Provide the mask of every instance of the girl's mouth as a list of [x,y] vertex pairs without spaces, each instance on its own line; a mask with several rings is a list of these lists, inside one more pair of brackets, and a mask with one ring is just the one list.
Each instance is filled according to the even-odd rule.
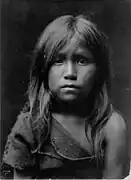
[[78,86],[71,84],[66,84],[68,85],[64,85],[60,88],[64,89],[62,88],[67,89],[80,89],[80,86]]

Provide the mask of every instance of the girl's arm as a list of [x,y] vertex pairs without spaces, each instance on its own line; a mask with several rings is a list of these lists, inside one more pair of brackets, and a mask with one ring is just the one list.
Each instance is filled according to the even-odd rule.
[[[32,176],[32,173],[35,173],[34,168],[35,166],[36,168],[35,161],[35,156],[32,155],[31,150],[31,149],[35,147],[35,142],[32,130],[30,121],[30,117],[28,113],[21,113],[18,117],[18,118],[9,135],[5,146],[5,150],[3,156],[3,163],[4,163],[10,166],[14,169],[14,175],[13,175],[15,179],[24,179],[28,178]],[[25,178],[22,177],[24,176]]]
[[28,180],[33,179],[33,176],[29,175],[32,173],[30,172],[22,170],[24,171],[16,169],[15,169],[14,168],[14,172],[13,179],[23,180],[24,179],[30,179]]
[[129,175],[129,158],[127,142],[127,131],[125,122],[122,117],[118,114],[117,113],[113,113],[113,114],[109,120],[105,128],[105,130],[107,145],[105,155],[105,167],[103,175],[103,178],[108,179],[122,179]]

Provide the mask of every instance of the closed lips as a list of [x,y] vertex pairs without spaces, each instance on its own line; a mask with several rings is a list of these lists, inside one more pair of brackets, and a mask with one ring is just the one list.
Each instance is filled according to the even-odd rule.
[[71,85],[65,85],[61,87],[64,88],[74,88],[79,89],[80,87],[79,86]]

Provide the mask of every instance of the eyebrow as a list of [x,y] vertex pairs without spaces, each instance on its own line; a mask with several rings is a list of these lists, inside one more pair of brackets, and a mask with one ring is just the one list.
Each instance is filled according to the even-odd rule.
[[[93,59],[92,55],[88,54],[90,55],[86,55],[85,53],[81,52],[76,52],[72,55],[75,56],[81,56],[85,58]],[[57,58],[57,56],[61,56],[66,57],[68,55],[66,53],[62,52],[58,52],[56,56]]]
[[61,53],[61,51],[59,54],[59,51],[56,55],[56,57],[59,57],[60,56],[65,58],[67,55],[65,53]]
[[84,53],[80,53],[78,52],[77,54],[77,52],[72,56],[79,56],[89,59],[93,59],[93,57],[89,55],[85,55]]
[[83,49],[85,50],[81,49],[77,49],[79,50],[74,53],[80,55],[81,55],[85,57],[85,58],[89,58],[90,56],[90,59],[93,59],[93,55],[90,51]]

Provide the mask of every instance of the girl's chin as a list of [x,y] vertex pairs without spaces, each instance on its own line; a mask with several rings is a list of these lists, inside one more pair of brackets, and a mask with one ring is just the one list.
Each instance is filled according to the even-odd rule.
[[63,103],[61,102],[66,103],[72,103],[70,104],[74,103],[72,104],[76,103],[79,103],[84,101],[89,97],[85,97],[81,95],[83,94],[73,93],[58,93],[60,94],[54,93],[53,95],[53,99],[57,101]]
[[58,100],[62,102],[69,103],[76,103],[82,99],[80,98],[79,98],[74,95],[69,95],[67,96],[67,95],[62,97],[58,97]]

